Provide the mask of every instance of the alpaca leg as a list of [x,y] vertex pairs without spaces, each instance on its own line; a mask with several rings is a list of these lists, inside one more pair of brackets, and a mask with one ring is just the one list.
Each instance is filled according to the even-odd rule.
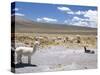
[[22,62],[22,55],[20,55],[20,65]]
[[31,64],[31,56],[28,56],[28,64]]
[[19,56],[17,54],[17,63],[19,63]]
[[17,55],[17,63],[20,63],[21,61],[20,55]]

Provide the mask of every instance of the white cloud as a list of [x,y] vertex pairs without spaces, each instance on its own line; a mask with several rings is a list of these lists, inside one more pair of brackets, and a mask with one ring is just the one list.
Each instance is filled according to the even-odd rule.
[[38,23],[39,22],[43,20],[41,18],[37,18]]
[[98,21],[98,12],[95,10],[88,10],[84,15],[84,17],[87,17],[89,19],[91,27],[92,26],[93,27],[97,27]]
[[20,13],[15,13],[11,15],[14,16],[14,15],[17,16],[26,16],[24,14]]
[[56,22],[57,20],[56,19],[44,17],[43,19],[48,22],[51,21]]
[[81,10],[77,11],[72,11],[70,8],[66,7],[57,7],[58,10],[66,12],[68,14],[81,15],[85,14],[85,11],[79,11]]
[[86,18],[82,18],[75,16],[72,18],[72,21],[88,21],[90,20]]
[[84,26],[88,27],[88,23],[84,21],[80,21],[76,22],[72,22],[72,25],[83,26]]
[[97,27],[98,19],[98,12],[95,10],[88,10],[86,11],[79,11],[74,14],[81,15],[83,15],[84,18],[80,18],[75,16],[76,17],[73,17],[72,21],[75,22],[76,20],[77,24],[81,24],[86,25],[90,27]]
[[18,11],[20,9],[16,8],[14,9],[12,10],[14,11]]
[[63,11],[71,11],[71,9],[67,7],[57,7],[58,10]]
[[65,12],[68,14],[74,14],[74,13],[70,8],[66,7],[57,7],[58,10]]
[[85,19],[74,17],[74,19],[78,19],[86,21],[90,21],[93,22],[93,20],[96,24],[98,20],[97,16],[98,14],[96,10],[81,11],[80,10],[74,13],[77,15],[82,15],[86,18],[87,18],[89,19]]
[[45,17],[41,18],[37,18],[37,21],[40,22],[57,22],[57,19]]
[[[67,13],[67,14],[71,14],[75,17],[72,18],[72,21],[71,19],[69,23],[69,20],[65,20],[64,23],[66,23],[76,25],[84,26],[93,27],[97,27],[98,20],[97,16],[98,18],[98,14],[97,10],[83,10],[85,11],[82,10],[74,11],[67,7],[58,7],[59,10]],[[81,16],[80,15],[84,17],[80,18],[82,17],[77,17],[79,16]],[[77,15],[77,16],[76,16],[76,15]]]
[[65,20],[64,23],[67,24],[68,22],[69,21]]
[[79,21],[81,19],[79,17],[75,16],[72,18],[72,21]]
[[69,12],[66,13],[68,14],[74,14],[74,12],[73,11],[69,11]]
[[67,24],[80,26],[92,27],[96,28],[97,26],[97,24],[93,21],[89,20],[91,19],[85,18],[81,18],[77,16],[75,16],[70,20],[66,20],[63,22]]
[[77,15],[82,15],[86,13],[85,11],[80,11],[80,10],[74,13]]
[[98,14],[96,10],[88,10],[84,15],[84,17],[90,18],[88,19],[91,21],[97,22],[98,20],[97,16],[98,18]]

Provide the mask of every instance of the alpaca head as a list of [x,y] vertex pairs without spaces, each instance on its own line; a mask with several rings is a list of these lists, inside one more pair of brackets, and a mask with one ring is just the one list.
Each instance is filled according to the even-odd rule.
[[37,39],[34,43],[34,45],[40,45],[39,39],[38,41]]
[[35,41],[34,44],[32,54],[36,52],[39,48],[40,43],[38,42],[40,41]]

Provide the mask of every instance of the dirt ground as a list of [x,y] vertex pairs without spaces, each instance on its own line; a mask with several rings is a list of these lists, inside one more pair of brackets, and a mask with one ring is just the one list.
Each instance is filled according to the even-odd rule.
[[[50,48],[46,48],[38,50],[32,57],[32,60],[31,65],[28,65],[27,62],[27,57],[23,56],[23,63],[24,63],[23,65],[19,65],[17,64],[16,67],[16,73],[25,73],[34,72],[38,72],[53,71],[60,71],[73,70],[88,69],[93,69],[97,68],[97,54],[96,49],[91,49],[95,51],[95,54],[91,54],[85,53],[84,52],[83,48],[79,48],[75,49],[66,48],[63,46],[51,46]],[[17,63],[17,60],[16,62]]]

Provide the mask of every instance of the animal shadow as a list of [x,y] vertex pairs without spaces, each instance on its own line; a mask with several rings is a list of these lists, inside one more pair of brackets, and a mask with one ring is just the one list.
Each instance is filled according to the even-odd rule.
[[19,63],[17,64],[15,64],[15,68],[19,68],[30,67],[37,67],[37,65],[30,64],[24,63],[20,63],[22,64]]

